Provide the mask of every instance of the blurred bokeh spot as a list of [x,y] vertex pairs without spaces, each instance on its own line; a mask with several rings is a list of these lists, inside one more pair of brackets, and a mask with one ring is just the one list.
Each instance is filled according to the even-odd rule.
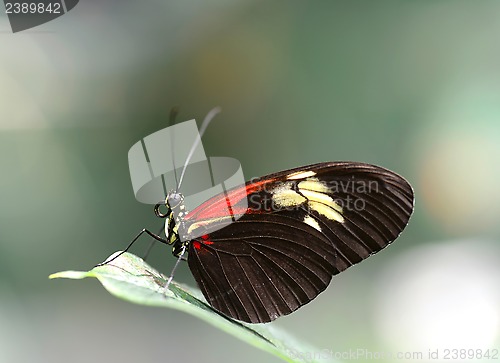
[[480,84],[459,84],[443,96],[435,110],[429,111],[430,115],[422,122],[427,122],[426,129],[420,134],[415,152],[418,161],[419,175],[419,188],[422,203],[436,223],[453,235],[488,232],[492,228],[497,230],[500,213],[500,141],[500,85],[485,82]]
[[387,286],[377,291],[374,316],[377,333],[382,339],[390,351],[420,351],[452,349],[486,349],[496,347],[500,337],[500,317],[498,308],[500,304],[500,268],[497,257],[500,253],[500,247],[495,242],[476,239],[452,241],[429,244],[409,250],[388,264],[378,282],[379,286]]

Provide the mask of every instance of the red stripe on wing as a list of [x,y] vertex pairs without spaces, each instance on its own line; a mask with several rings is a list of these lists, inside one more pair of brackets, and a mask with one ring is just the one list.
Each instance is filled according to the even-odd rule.
[[226,217],[231,215],[230,210],[233,215],[242,215],[248,212],[248,206],[247,197],[251,194],[262,190],[262,186],[268,183],[275,181],[277,179],[266,179],[256,182],[247,184],[243,187],[240,187],[227,191],[226,194],[221,193],[209,199],[187,214],[185,218],[186,221],[196,221],[214,218]]

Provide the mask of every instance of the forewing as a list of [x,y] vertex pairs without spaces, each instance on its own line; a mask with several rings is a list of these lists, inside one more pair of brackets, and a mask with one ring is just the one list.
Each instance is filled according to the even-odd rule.
[[[411,186],[400,176],[386,169],[364,163],[338,162],[311,165],[266,176],[247,184],[246,188],[229,192],[247,197],[248,208],[241,218],[227,226],[191,242],[189,249],[189,266],[204,295],[212,306],[229,316],[248,322],[266,322],[287,314],[310,301],[326,288],[332,276],[357,263],[384,248],[398,236],[407,224],[413,209],[413,192]],[[197,229],[218,221],[222,217],[213,213],[217,209],[212,208],[210,213],[205,213],[203,208],[197,208],[191,219],[187,218],[196,237],[203,234]],[[218,202],[216,197],[206,205],[215,206]]]

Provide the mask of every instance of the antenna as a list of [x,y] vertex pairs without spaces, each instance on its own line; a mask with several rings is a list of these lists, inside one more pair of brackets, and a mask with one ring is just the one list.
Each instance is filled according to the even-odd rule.
[[[171,151],[173,167],[175,181],[177,186],[178,183],[177,172],[176,170],[175,159],[174,138],[174,132],[175,128],[171,127],[172,132],[170,134],[170,139]],[[176,116],[177,116],[179,112],[179,108],[176,106],[171,109],[169,117],[169,126],[173,126],[175,123]],[[164,189],[166,190],[165,186],[164,184]]]
[[178,191],[182,183],[185,172],[188,164],[193,155],[196,148],[201,141],[201,138],[209,124],[220,111],[221,113],[221,107],[216,107],[209,111],[204,120],[200,128],[198,136],[193,144],[187,157],[178,182],[176,189]]

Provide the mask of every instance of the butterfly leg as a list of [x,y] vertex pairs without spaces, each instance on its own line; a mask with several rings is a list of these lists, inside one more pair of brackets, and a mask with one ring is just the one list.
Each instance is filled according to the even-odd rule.
[[179,245],[174,247],[174,255],[175,257],[176,247],[179,250],[177,254],[177,260],[167,280],[167,282],[165,286],[165,290],[169,288],[168,287],[173,279],[175,271],[178,266],[179,262],[182,260],[188,260],[183,256],[186,250],[187,246],[186,244],[181,244]]
[[187,258],[183,256],[185,252],[187,246],[185,244],[177,243],[179,244],[175,244],[172,250],[172,253],[174,257],[179,258],[184,261],[187,261]]
[[[145,252],[142,256],[142,258],[145,262],[148,257],[153,247],[157,241],[155,238],[151,238],[151,241]],[[161,235],[160,234],[164,228],[164,226],[162,226],[157,233],[157,235]]]
[[124,253],[128,251],[131,247],[138,239],[141,235],[145,233],[149,235],[157,241],[158,241],[164,244],[170,245],[169,241],[150,231],[146,229],[142,229],[129,244],[126,249],[115,256],[111,259],[105,261],[96,265],[95,267],[97,267],[105,265],[111,262]]

